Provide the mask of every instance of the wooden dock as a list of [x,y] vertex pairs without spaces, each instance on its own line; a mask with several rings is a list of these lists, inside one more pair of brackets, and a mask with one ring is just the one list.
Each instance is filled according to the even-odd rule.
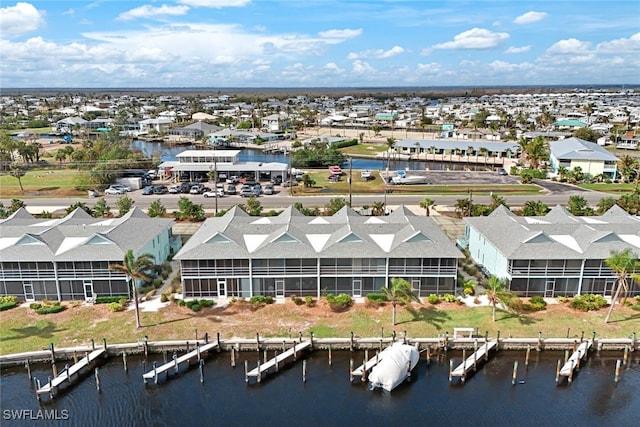
[[79,373],[81,369],[88,366],[96,359],[106,353],[106,348],[100,348],[102,349],[95,350],[90,353],[71,366],[63,370],[53,379],[48,383],[37,389],[36,393],[39,395],[44,394],[48,394],[52,397],[54,396],[58,387],[66,381],[70,382],[73,375]]
[[212,342],[201,346],[197,346],[196,349],[172,360],[143,374],[143,379],[145,383],[150,379],[154,379],[154,382],[157,383],[157,379],[160,374],[167,372],[171,369],[178,370],[181,363],[189,362],[193,359],[200,361],[202,352],[203,353],[210,351],[218,346],[217,342]]
[[382,352],[376,353],[376,355],[365,362],[357,368],[352,371],[352,376],[363,376],[366,372],[370,372],[372,368],[376,366],[384,357],[384,351]]
[[311,347],[313,342],[309,341],[304,341],[294,346],[280,354],[278,354],[273,358],[262,364],[258,364],[258,366],[250,371],[247,372],[247,366],[245,363],[245,381],[248,382],[250,377],[256,377],[259,383],[263,375],[270,369],[275,367],[277,371],[279,364],[291,357],[295,360],[298,354],[299,353]]
[[558,374],[556,377],[556,382],[558,382],[561,376],[567,377],[569,382],[572,382],[573,375],[575,370],[579,367],[582,359],[585,358],[593,344],[593,340],[589,339],[581,343],[558,372]]
[[472,355],[463,360],[461,364],[454,369],[452,369],[452,359],[450,363],[449,381],[451,382],[454,377],[460,377],[463,383],[466,381],[467,374],[472,370],[476,371],[478,362],[483,359],[488,360],[489,354],[491,350],[496,348],[498,343],[496,339],[495,340],[487,341],[474,351]]

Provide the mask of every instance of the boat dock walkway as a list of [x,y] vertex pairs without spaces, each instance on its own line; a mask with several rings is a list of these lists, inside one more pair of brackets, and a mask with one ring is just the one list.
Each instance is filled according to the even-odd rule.
[[360,376],[364,378],[363,374],[364,376],[368,372],[374,367],[382,360],[384,356],[384,352],[376,352],[376,355],[368,360],[367,360],[360,366],[354,370],[352,370],[352,376]]
[[262,364],[259,363],[258,366],[250,371],[248,371],[247,365],[245,362],[245,381],[248,382],[250,377],[256,377],[258,382],[260,382],[263,375],[274,366],[277,372],[280,363],[284,362],[291,357],[296,361],[298,353],[312,347],[312,341],[304,341],[277,355],[273,358]]
[[556,377],[556,382],[558,382],[560,376],[567,377],[569,382],[572,382],[573,375],[576,368],[579,368],[581,360],[586,356],[589,350],[593,344],[593,340],[589,339],[582,342],[577,348],[558,372],[558,374]]
[[487,359],[488,361],[489,353],[492,349],[496,348],[498,343],[497,340],[490,340],[481,345],[472,355],[465,359],[463,354],[463,362],[453,370],[452,368],[453,364],[453,360],[450,360],[450,364],[449,381],[451,382],[454,377],[460,377],[463,383],[465,382],[468,372],[477,368],[477,362],[483,358]]
[[196,349],[179,357],[177,357],[170,361],[143,374],[143,379],[145,383],[150,379],[154,379],[157,384],[157,376],[172,369],[178,371],[180,363],[189,362],[193,359],[200,361],[202,352],[204,353],[216,348],[218,345],[217,341],[200,346],[198,343]]
[[46,394],[54,395],[58,387],[66,381],[70,382],[73,375],[78,374],[81,369],[89,366],[92,361],[105,354],[106,350],[104,347],[93,351],[71,366],[64,369],[53,379],[48,383],[36,390],[37,395]]

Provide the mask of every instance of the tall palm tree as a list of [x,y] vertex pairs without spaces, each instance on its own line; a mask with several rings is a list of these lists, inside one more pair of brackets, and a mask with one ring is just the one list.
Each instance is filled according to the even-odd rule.
[[513,295],[506,287],[506,280],[491,276],[485,286],[485,293],[489,301],[492,306],[492,319],[495,323],[496,319],[496,308],[498,303],[507,304]]
[[426,216],[430,216],[430,206],[434,205],[435,201],[429,198],[424,198],[419,204],[420,207],[426,210]]
[[126,281],[130,283],[132,295],[135,305],[136,329],[141,327],[137,293],[136,280],[150,280],[148,272],[156,267],[153,255],[146,253],[139,256],[135,257],[132,250],[130,248],[125,254],[122,264],[109,264],[109,270],[122,273],[126,276]]
[[386,141],[387,151],[387,173],[388,173],[390,166],[391,150],[395,145],[396,140],[392,137],[388,137]]
[[399,304],[410,306],[411,302],[414,301],[419,303],[421,302],[408,281],[402,278],[393,278],[391,281],[391,286],[382,288],[381,290],[392,304],[392,324],[396,326],[396,306]]
[[617,286],[615,286],[615,292],[612,298],[610,306],[606,316],[604,322],[608,323],[614,307],[622,291],[624,294],[622,305],[626,302],[627,295],[629,290],[628,279],[640,281],[640,275],[633,272],[640,270],[640,263],[637,254],[633,253],[629,247],[621,251],[612,250],[609,257],[605,259],[605,263],[610,270],[615,274],[616,278]]

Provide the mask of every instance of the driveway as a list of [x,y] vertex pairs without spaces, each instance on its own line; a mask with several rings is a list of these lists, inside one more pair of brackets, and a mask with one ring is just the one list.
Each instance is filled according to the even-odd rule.
[[574,192],[588,192],[589,190],[584,189],[580,187],[568,184],[551,181],[545,180],[534,179],[532,182],[548,191],[550,193],[558,194]]

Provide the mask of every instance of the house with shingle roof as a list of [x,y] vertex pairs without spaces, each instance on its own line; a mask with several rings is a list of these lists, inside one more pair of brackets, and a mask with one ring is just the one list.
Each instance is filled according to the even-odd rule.
[[619,160],[616,156],[597,144],[574,137],[565,139],[561,139],[549,144],[550,154],[550,165],[553,170],[554,174],[558,175],[560,167],[564,167],[570,171],[574,170],[576,167],[580,167],[583,173],[596,176],[601,174],[615,181],[617,173],[617,164]]
[[[615,204],[603,216],[580,217],[572,215],[559,204],[544,216],[525,217],[516,215],[503,206],[498,207],[490,216],[465,218],[468,249],[471,257],[491,275],[508,280],[510,290],[521,296],[528,297],[538,295],[543,297],[572,296],[578,294],[596,294],[610,296],[616,275],[605,264],[612,250],[621,251],[628,248],[640,255],[640,218],[630,215]],[[630,287],[631,295],[640,295],[640,286],[634,282]]]
[[101,295],[130,295],[130,288],[124,275],[109,270],[109,264],[121,263],[127,250],[132,250],[135,256],[147,253],[153,255],[155,262],[159,265],[180,248],[180,241],[174,238],[171,231],[174,219],[150,218],[136,207],[120,218],[94,218],[79,208],[61,219],[36,219],[23,208],[0,222],[0,295],[16,295],[20,300],[29,301],[46,299],[59,301],[91,299]]
[[462,255],[431,218],[415,215],[403,206],[384,217],[362,216],[347,206],[331,216],[307,217],[291,206],[277,216],[263,217],[250,216],[236,206],[222,216],[207,219],[173,259],[180,261],[183,293],[185,297],[248,297],[261,295],[283,298],[291,295],[320,297],[324,293],[345,293],[357,298],[379,290],[390,283],[391,278],[400,277],[409,281],[420,296],[425,297],[432,293],[453,293],[456,285],[458,260]]

